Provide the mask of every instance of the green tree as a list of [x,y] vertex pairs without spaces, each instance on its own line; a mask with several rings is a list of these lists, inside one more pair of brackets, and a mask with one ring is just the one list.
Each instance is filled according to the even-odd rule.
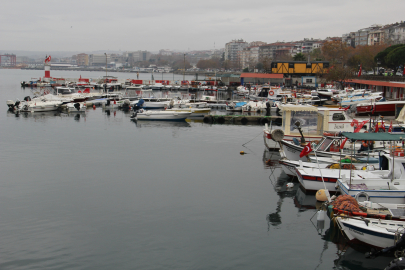
[[382,67],[394,69],[396,68],[395,66],[389,63],[388,63],[386,58],[390,52],[398,48],[405,46],[404,44],[397,44],[399,45],[394,45],[389,47],[384,50],[379,52],[374,58],[375,62],[377,62],[379,61]]
[[391,66],[393,70],[393,72],[395,75],[400,65],[403,65],[405,62],[405,45],[392,50],[385,58],[385,62],[386,60],[387,65]]
[[249,72],[249,68],[247,67],[243,69],[243,72]]
[[306,59],[305,55],[301,53],[297,53],[294,57],[293,55],[293,60],[296,61],[305,61]]

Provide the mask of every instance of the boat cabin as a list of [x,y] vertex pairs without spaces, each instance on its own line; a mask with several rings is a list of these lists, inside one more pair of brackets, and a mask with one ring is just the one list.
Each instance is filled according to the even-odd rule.
[[[344,131],[352,132],[355,129],[351,125],[353,118],[348,115],[344,109],[334,108],[319,108],[308,105],[298,105],[286,104],[280,106],[282,117],[282,128],[286,136],[291,135],[296,136],[300,135],[296,123],[298,122],[302,131],[304,136],[323,136],[324,132],[338,133]],[[367,129],[367,123],[362,128]]]

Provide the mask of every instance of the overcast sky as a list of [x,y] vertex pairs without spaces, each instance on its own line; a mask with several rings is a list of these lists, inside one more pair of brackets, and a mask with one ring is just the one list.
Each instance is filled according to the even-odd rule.
[[250,0],[246,1],[236,0],[203,0],[197,1],[173,0],[16,0],[2,0],[0,11],[0,50],[63,51],[93,51],[112,50],[131,51],[140,50],[157,51],[161,49],[176,50],[180,51],[214,49],[224,48],[224,44],[234,39],[243,39],[248,42],[257,41],[270,42],[300,40],[304,38],[325,38],[329,36],[337,36],[376,24],[388,24],[405,20],[405,0],[334,0]]

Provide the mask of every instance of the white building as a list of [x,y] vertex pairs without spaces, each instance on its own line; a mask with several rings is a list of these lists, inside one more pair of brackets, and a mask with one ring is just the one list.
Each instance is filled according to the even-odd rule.
[[244,39],[241,39],[237,40],[232,40],[232,41],[225,44],[225,60],[228,60],[234,63],[239,63],[241,59],[241,53],[244,48],[248,47],[248,43],[244,41],[242,40]]

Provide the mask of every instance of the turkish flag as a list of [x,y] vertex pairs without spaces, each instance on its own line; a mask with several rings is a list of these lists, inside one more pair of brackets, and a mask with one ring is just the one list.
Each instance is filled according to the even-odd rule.
[[353,127],[355,127],[353,126],[358,124],[358,120],[354,119],[353,119],[350,125]]
[[388,131],[388,132],[392,132],[392,121],[391,121]]
[[358,72],[358,76],[359,78],[362,74],[362,65],[360,65],[359,74]]
[[356,133],[360,131],[361,129],[369,120],[364,120],[366,121],[363,121],[359,124],[358,125],[356,129],[355,128],[354,133]]
[[304,148],[300,154],[300,158],[303,158],[301,157],[308,155],[312,150],[310,141]]

